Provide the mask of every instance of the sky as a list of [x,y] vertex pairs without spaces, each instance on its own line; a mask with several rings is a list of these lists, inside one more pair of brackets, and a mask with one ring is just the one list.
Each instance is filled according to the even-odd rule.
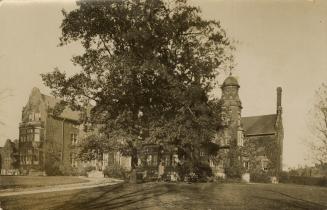
[[[272,114],[276,112],[276,88],[280,85],[283,89],[283,97],[284,151],[283,157],[284,168],[297,166],[309,163],[307,159],[309,151],[305,141],[310,135],[307,123],[308,113],[313,105],[314,91],[319,88],[320,84],[327,81],[327,1],[303,0],[259,0],[246,1],[226,0],[191,0],[191,3],[200,7],[205,18],[219,20],[229,36],[237,42],[235,56],[237,65],[233,74],[239,79],[240,87],[240,97],[243,105],[242,116]],[[58,0],[48,1],[6,0],[0,2],[0,90],[7,90],[8,97],[0,102],[0,121],[5,124],[0,124],[0,146],[4,143],[7,138],[13,139],[18,138],[18,128],[21,117],[22,108],[26,105],[29,95],[33,87],[39,87],[44,94],[51,93],[42,83],[40,74],[51,71],[56,67],[68,73],[76,72],[80,69],[72,64],[70,60],[73,55],[78,55],[82,49],[79,45],[73,44],[63,47],[58,47],[60,32],[60,25],[63,18],[61,12],[63,8],[68,11],[75,8],[75,3],[71,1]],[[220,75],[222,79],[227,75]]]

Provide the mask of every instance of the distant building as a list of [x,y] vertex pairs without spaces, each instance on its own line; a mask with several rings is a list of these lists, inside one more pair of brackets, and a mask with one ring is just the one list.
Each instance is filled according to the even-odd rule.
[[[59,116],[53,116],[52,111],[60,100],[46,95],[42,94],[38,88],[33,88],[28,101],[22,112],[22,120],[19,126],[19,144],[20,168],[23,173],[30,174],[44,174],[47,168],[51,171],[51,167],[67,167],[71,166],[73,162],[71,149],[74,144],[77,144],[80,127],[80,113],[76,111],[73,111],[67,107],[63,111]],[[53,160],[55,160],[61,164],[56,166]]]
[[[85,131],[81,118],[83,113],[78,111],[74,111],[67,107],[58,115],[52,114],[61,100],[54,97],[42,94],[38,88],[33,88],[26,105],[22,111],[22,119],[19,125],[19,143],[18,147],[20,171],[24,174],[44,175],[47,174],[57,175],[53,172],[60,170],[68,173],[75,168],[87,166],[93,166],[100,171],[113,161],[121,165],[126,168],[130,168],[130,159],[122,155],[118,152],[99,154],[96,159],[88,161],[82,161],[77,158],[77,146],[80,140],[90,133]],[[96,128],[93,132],[97,133]]]
[[16,175],[20,172],[18,172],[19,161],[18,146],[18,142],[7,139],[3,147],[0,148],[0,153],[1,163],[0,169],[1,167],[1,175]]

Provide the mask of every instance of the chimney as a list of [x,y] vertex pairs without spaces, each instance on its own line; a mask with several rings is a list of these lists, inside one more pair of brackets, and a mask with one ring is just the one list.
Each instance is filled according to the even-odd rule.
[[277,89],[277,112],[281,111],[282,109],[282,89],[283,88],[279,87]]

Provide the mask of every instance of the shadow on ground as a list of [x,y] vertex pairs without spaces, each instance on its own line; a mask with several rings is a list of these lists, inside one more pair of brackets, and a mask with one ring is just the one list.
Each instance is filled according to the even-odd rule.
[[[69,210],[92,209],[115,209],[120,208],[124,209],[129,206],[130,208],[135,205],[149,208],[149,202],[144,202],[149,199],[154,199],[165,194],[173,192],[173,190],[169,188],[160,185],[156,187],[152,185],[144,185],[130,184],[124,183],[126,184],[119,185],[112,187],[106,187],[99,189],[98,193],[89,194],[89,199],[85,200],[85,193],[83,192],[77,194],[74,200],[69,201],[59,206],[54,207],[53,209],[65,209]],[[84,198],[80,200],[79,198]]]
[[327,188],[323,188],[307,186],[259,184],[233,184],[211,183],[196,183],[192,184],[180,183],[149,183],[137,184],[121,183],[116,185],[79,190],[16,196],[11,196],[1,199],[3,207],[3,209],[18,210],[74,210],[105,209],[107,210],[114,209],[188,209],[251,210],[323,210],[327,210]]

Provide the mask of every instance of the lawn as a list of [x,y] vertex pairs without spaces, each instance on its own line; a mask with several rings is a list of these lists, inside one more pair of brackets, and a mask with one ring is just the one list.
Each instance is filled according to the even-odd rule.
[[87,182],[87,180],[76,177],[74,177],[52,176],[54,177],[48,176],[0,176],[0,190],[6,189],[19,188],[39,187],[44,186],[50,186],[54,185],[67,184],[78,183]]
[[181,183],[159,183],[129,184],[125,183],[112,186],[70,191],[37,194],[5,197],[0,198],[2,204],[2,208],[13,210],[17,209],[36,210],[58,209],[62,210],[105,209],[206,209],[251,210],[249,209],[268,210],[306,210],[327,210],[327,188],[295,185],[281,184],[276,185],[270,184],[230,184],[208,183],[189,184]]

